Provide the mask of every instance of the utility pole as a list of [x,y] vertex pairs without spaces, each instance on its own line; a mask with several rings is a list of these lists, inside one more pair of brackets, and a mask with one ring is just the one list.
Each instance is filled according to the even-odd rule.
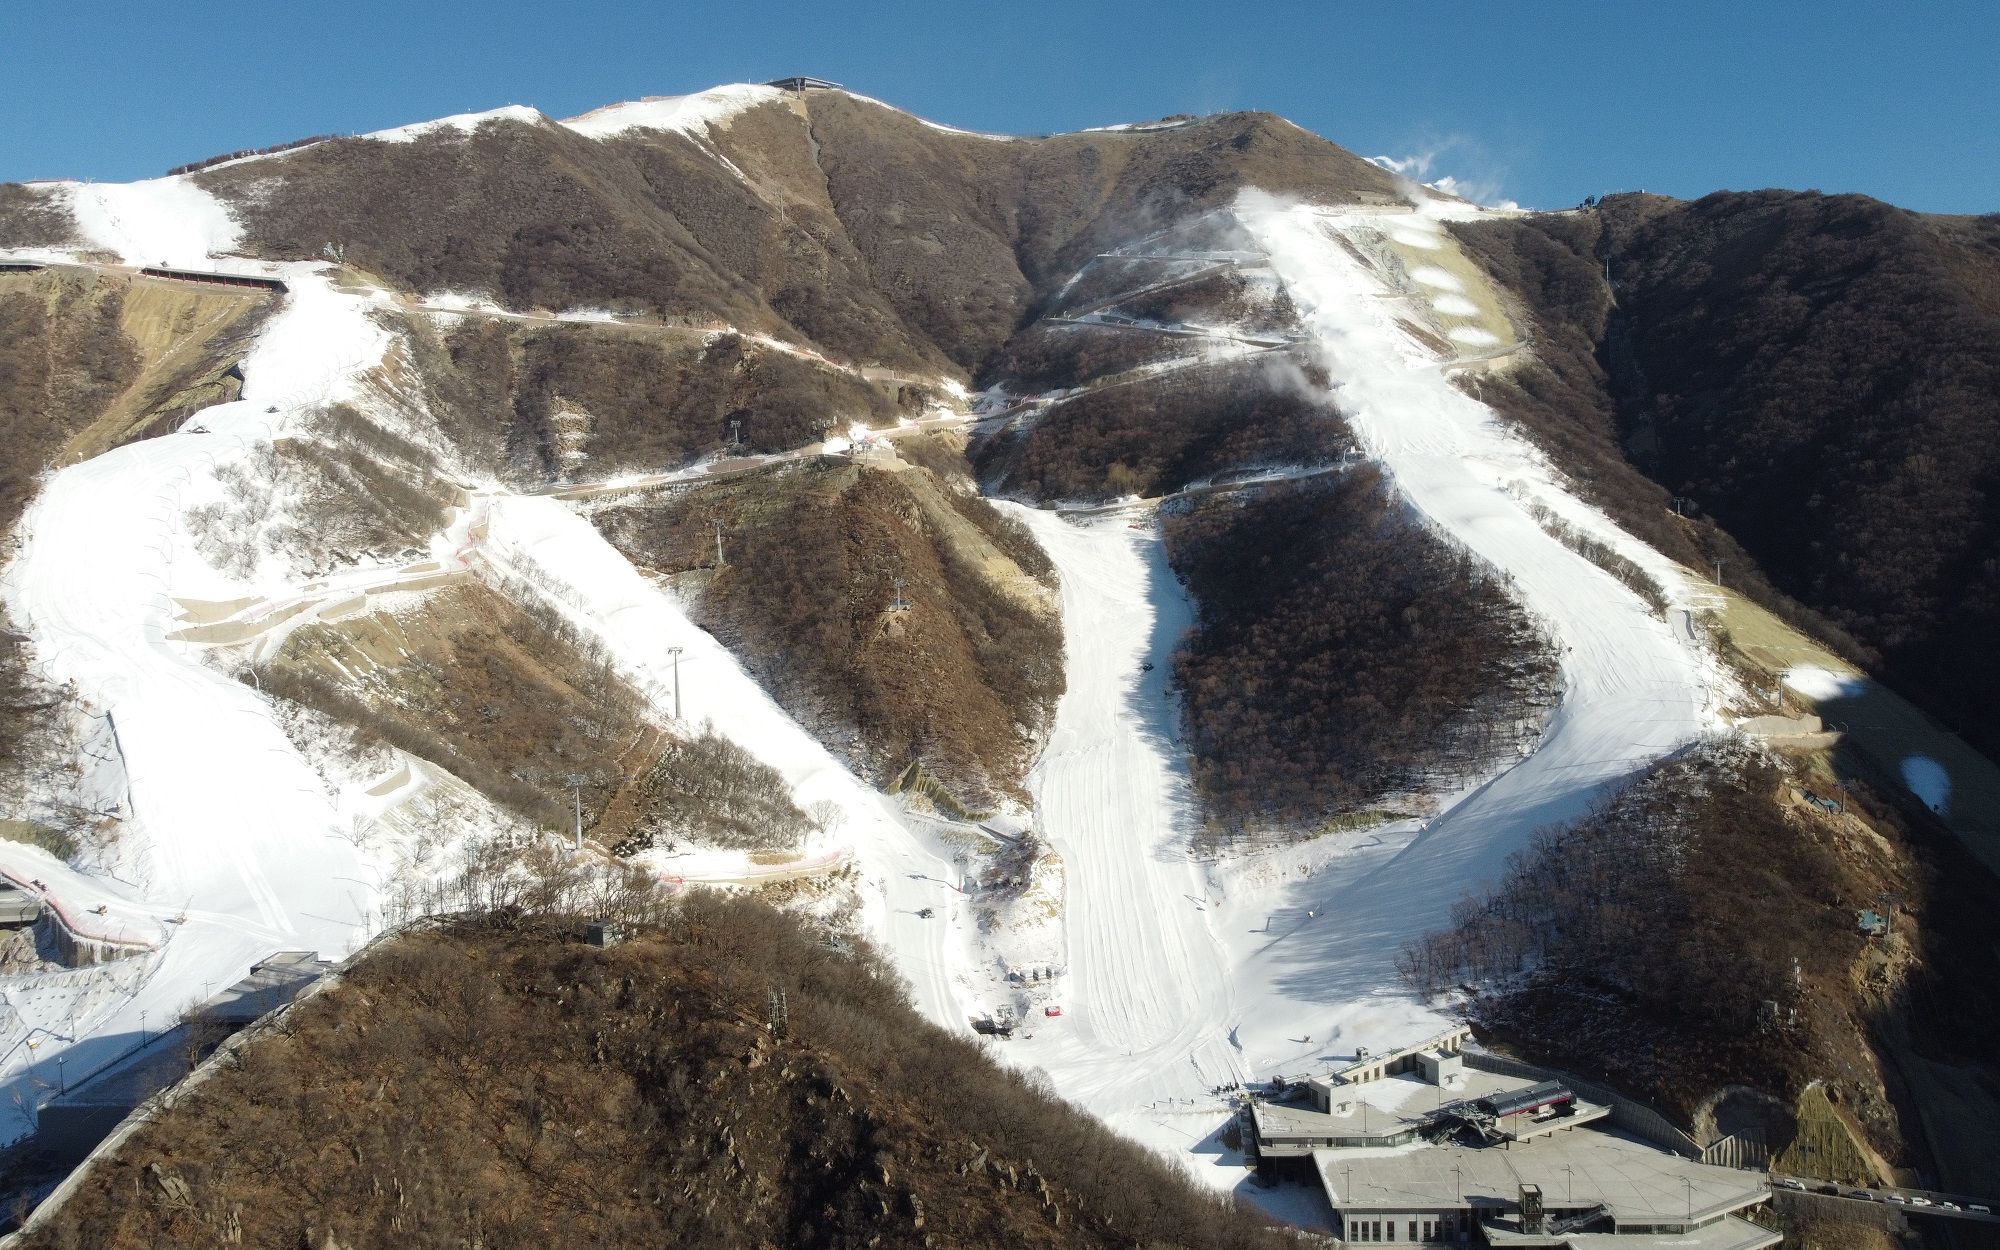
[[1722,588],[1722,570],[1727,561],[1721,559],[1715,559],[1713,562],[1715,583],[1717,584],[1718,588]]
[[730,448],[735,449],[741,447],[741,418],[731,418],[730,423]]
[[723,525],[721,519],[715,519],[711,522],[714,529],[716,544],[716,567],[721,569],[726,563],[723,548],[722,535]]
[[684,648],[678,646],[673,646],[668,648],[672,660],[674,703],[674,720],[679,723],[682,719],[681,691],[678,676],[678,658]]
[[574,850],[580,853],[583,848],[583,827],[581,813],[581,785],[575,787],[575,817]]

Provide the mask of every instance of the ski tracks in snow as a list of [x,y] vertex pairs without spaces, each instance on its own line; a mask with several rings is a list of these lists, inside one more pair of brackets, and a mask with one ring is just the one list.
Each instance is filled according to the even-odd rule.
[[1177,711],[1168,686],[1172,650],[1193,619],[1154,531],[1131,529],[1132,513],[1094,514],[1071,521],[1044,511],[1013,507],[1034,533],[1061,576],[1067,684],[1050,739],[1030,782],[1037,801],[1037,829],[1065,862],[1065,928],[1069,973],[1063,1017],[1014,1044],[1012,1058],[1049,1070],[1060,1091],[1137,1135],[1146,1136],[1145,1109],[1156,1103],[1194,1097],[1241,1075],[1225,1033],[1232,1013],[1229,960],[1208,924],[1207,883],[1185,847],[1192,807],[1182,755],[1175,744]]

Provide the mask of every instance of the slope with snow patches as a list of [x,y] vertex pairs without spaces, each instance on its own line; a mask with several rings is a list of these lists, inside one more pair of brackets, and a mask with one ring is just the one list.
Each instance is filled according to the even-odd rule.
[[[508,496],[492,498],[479,559],[541,591],[582,630],[603,640],[637,684],[664,707],[679,702],[687,723],[707,723],[782,775],[802,809],[830,801],[842,812],[836,827],[805,848],[808,859],[851,846],[865,877],[862,919],[887,945],[924,1015],[947,1027],[962,1027],[967,1017],[960,955],[969,918],[951,861],[899,822],[884,798],[856,778],[773,701],[719,641],[693,623],[675,599],[652,584],[585,519],[564,502],[548,497]],[[700,879],[699,869],[654,852],[649,860],[665,875]]]
[[[101,717],[117,757],[90,782],[125,808],[118,836],[95,865],[65,865],[38,849],[0,840],[0,871],[37,887],[78,929],[142,952],[106,970],[35,976],[0,987],[0,1088],[21,1095],[0,1141],[32,1127],[24,1112],[54,1091],[58,1061],[75,1077],[95,1069],[276,950],[302,947],[334,958],[354,948],[379,919],[389,863],[362,843],[355,820],[390,802],[358,805],[303,757],[263,695],[199,661],[200,645],[185,638],[185,604],[248,604],[269,619],[274,606],[428,578],[434,571],[470,567],[532,582],[613,647],[666,714],[673,676],[666,643],[681,644],[680,689],[689,709],[784,774],[802,808],[829,801],[842,816],[797,864],[722,873],[729,880],[856,867],[865,875],[863,919],[890,949],[927,1016],[963,1028],[962,988],[954,978],[968,926],[954,867],[777,708],[731,658],[563,502],[484,492],[433,540],[431,558],[403,568],[359,568],[302,583],[270,558],[250,578],[230,578],[208,565],[182,516],[222,492],[216,473],[287,433],[294,415],[344,401],[374,411],[367,380],[394,340],[372,314],[398,306],[392,292],[343,293],[315,264],[269,265],[228,256],[240,233],[225,207],[184,176],[131,185],[62,187],[87,245],[134,265],[154,263],[283,275],[291,291],[246,358],[244,398],[203,411],[184,431],[127,445],[53,475],[22,522],[20,555],[5,572],[6,598],[53,682],[73,682],[81,702]],[[718,876],[714,863],[662,862],[662,875],[700,881]],[[426,788],[410,777],[389,799]]]
[[[1440,363],[1397,322],[1398,305],[1425,298],[1439,314],[1466,316],[1464,294],[1413,272],[1394,284],[1356,257],[1363,232],[1419,249],[1442,244],[1435,200],[1410,213],[1319,209],[1246,192],[1234,208],[1294,301],[1358,438],[1419,513],[1503,574],[1564,648],[1565,698],[1539,751],[1422,823],[1408,822],[1249,861],[1202,866],[1187,856],[1193,816],[1167,681],[1172,650],[1191,615],[1144,515],[1101,512],[1077,522],[1024,513],[1061,575],[1069,685],[1033,784],[1040,832],[1061,856],[1066,882],[1064,1016],[1043,1019],[1003,1054],[1051,1073],[1059,1089],[1127,1132],[1169,1151],[1200,1151],[1224,1117],[1214,1089],[1354,1049],[1411,1040],[1443,1021],[1397,982],[1394,957],[1540,829],[1578,814],[1608,787],[1714,725],[1707,692],[1720,683],[1702,655],[1620,584],[1547,535],[1525,510],[1530,498],[1611,543],[1684,599],[1688,588],[1671,565],[1564,492],[1550,467],[1446,379]],[[174,599],[276,599],[292,588],[230,580],[207,567],[177,518],[214,487],[215,468],[280,433],[292,411],[348,398],[391,340],[368,316],[393,296],[340,294],[312,265],[270,266],[226,258],[238,233],[226,210],[186,178],[63,190],[89,243],[127,261],[282,272],[293,291],[248,360],[245,399],[204,413],[205,429],[132,444],[54,475],[27,517],[5,594],[57,681],[70,680],[113,726],[131,802],[113,878],[79,875],[37,853],[0,842],[0,869],[36,877],[156,949],[89,996],[48,989],[0,1014],[1,1081],[32,1103],[54,1055],[101,1056],[270,951],[293,945],[338,955],[368,928],[380,869],[340,829],[339,809],[257,694],[204,667],[172,639]],[[531,585],[607,644],[660,708],[671,707],[676,645],[683,707],[779,770],[802,806],[832,803],[843,820],[805,850],[808,866],[856,863],[865,912],[931,1019],[958,1027],[994,987],[969,973],[982,951],[947,858],[790,719],[724,649],[561,500],[485,492],[432,553]],[[608,108],[563,124],[595,136],[652,126],[701,136],[770,89],[732,88]],[[35,1027],[60,1032],[37,1055],[22,1044]],[[76,1002],[85,1006],[72,1029],[55,1021]],[[469,129],[477,116],[428,124]]]

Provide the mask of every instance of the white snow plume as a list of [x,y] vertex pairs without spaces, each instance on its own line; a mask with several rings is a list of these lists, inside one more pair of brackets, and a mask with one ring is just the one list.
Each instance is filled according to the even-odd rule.
[[[1382,155],[1368,158],[1371,162],[1409,182],[1404,191],[1414,203],[1429,198],[1416,189],[1423,188],[1485,207],[1515,211],[1521,206],[1501,193],[1505,170],[1487,155],[1482,145],[1467,136],[1452,135],[1402,157]],[[1457,173],[1445,173],[1442,167],[1455,163],[1460,167]]]

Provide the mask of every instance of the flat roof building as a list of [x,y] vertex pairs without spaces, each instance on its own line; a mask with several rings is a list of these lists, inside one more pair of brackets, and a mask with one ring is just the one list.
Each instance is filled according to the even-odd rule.
[[1312,1151],[1312,1162],[1336,1214],[1339,1235],[1351,1244],[1471,1244],[1640,1250],[1652,1240],[1707,1250],[1757,1250],[1779,1244],[1782,1235],[1741,1218],[1740,1212],[1769,1200],[1764,1174],[1693,1162],[1617,1131],[1594,1128],[1576,1133],[1552,1134],[1505,1146],[1430,1145],[1401,1150],[1323,1149]]
[[[1462,1030],[1381,1056],[1360,1053],[1328,1074],[1275,1083],[1246,1106],[1247,1146],[1262,1170],[1306,1168],[1323,1189],[1335,1214],[1336,1234],[1350,1245],[1472,1245],[1634,1250],[1670,1246],[1709,1250],[1755,1250],[1778,1245],[1782,1235],[1743,1218],[1740,1213],[1770,1198],[1764,1174],[1706,1164],[1611,1127],[1614,1108],[1580,1098],[1564,1079],[1531,1079],[1464,1063]],[[1587,1085],[1594,1098],[1625,1106],[1615,1093]]]

